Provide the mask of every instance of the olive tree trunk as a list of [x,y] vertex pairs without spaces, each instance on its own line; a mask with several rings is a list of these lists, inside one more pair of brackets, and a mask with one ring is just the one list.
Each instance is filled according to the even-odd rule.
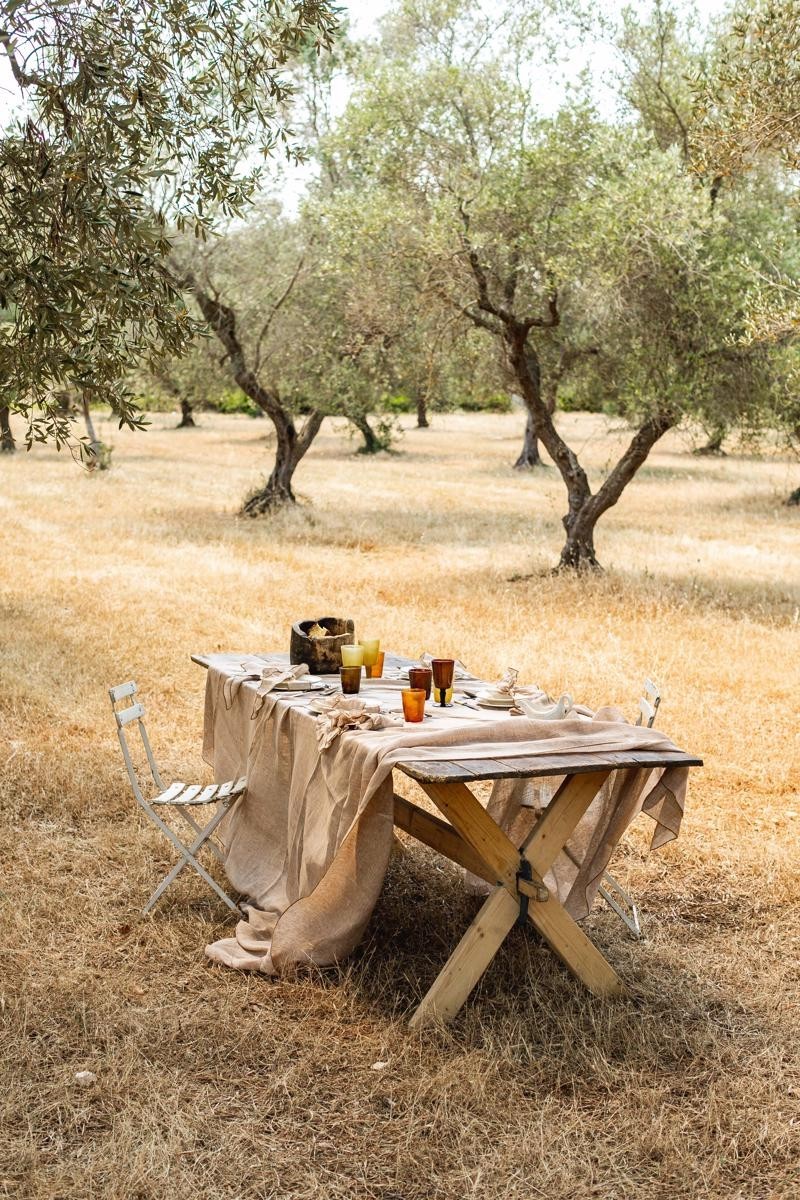
[[320,428],[324,418],[324,414],[314,411],[307,418],[299,434],[291,417],[281,419],[271,414],[276,431],[276,444],[273,468],[265,484],[253,490],[242,505],[241,514],[253,517],[266,514],[280,506],[295,503],[296,499],[292,486],[295,470]]
[[180,403],[181,419],[175,428],[196,428],[196,423],[193,416],[193,411],[191,403],[185,398],[181,398]]
[[523,470],[532,469],[542,464],[538,442],[535,432],[534,422],[530,412],[528,410],[522,449],[514,465],[514,470]]
[[16,444],[10,424],[10,414],[8,405],[4,405],[0,407],[0,453],[13,454],[16,450]]
[[710,433],[705,444],[695,449],[693,452],[696,456],[709,456],[724,457],[723,442],[727,432],[726,428],[722,427],[714,430]]
[[205,319],[225,349],[228,363],[237,384],[272,422],[276,434],[275,455],[272,470],[264,485],[255,489],[245,500],[241,509],[242,515],[255,516],[265,514],[281,506],[296,503],[293,485],[294,472],[322,426],[324,413],[314,410],[307,416],[301,428],[297,429],[292,412],[284,405],[277,389],[262,384],[248,359],[236,328],[236,315],[232,308],[205,290],[191,271],[183,271],[179,283],[192,292]]
[[349,418],[350,422],[361,435],[363,439],[363,444],[359,449],[359,453],[366,454],[375,454],[386,448],[384,444],[371,426],[367,417],[365,414],[357,414]]
[[427,396],[423,393],[418,393],[416,399],[417,428],[430,428],[430,423],[428,413],[428,407]]
[[[562,519],[566,534],[557,569],[595,570],[600,568],[594,545],[594,531],[599,518],[617,502],[656,442],[675,422],[672,412],[657,412],[646,418],[635,432],[628,447],[609,473],[596,493],[592,493],[586,473],[573,449],[568,445],[555,427],[553,410],[543,395],[540,360],[529,336],[533,323],[507,317],[503,334],[506,360],[523,397],[535,433],[559,470],[567,492],[568,510]],[[550,303],[550,316],[539,320],[539,326],[558,323],[558,311],[555,296]]]
[[88,469],[93,470],[98,467],[103,468],[103,446],[97,437],[87,396],[83,395],[81,400],[82,406],[82,411],[88,439],[88,456],[86,463]]

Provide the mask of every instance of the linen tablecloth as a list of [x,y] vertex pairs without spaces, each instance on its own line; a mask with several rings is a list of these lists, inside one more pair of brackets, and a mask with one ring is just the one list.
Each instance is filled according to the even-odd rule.
[[[419,726],[402,725],[371,731],[345,732],[326,750],[319,752],[309,693],[271,693],[253,717],[256,682],[247,680],[228,692],[231,707],[225,706],[225,684],[255,660],[248,654],[212,654],[201,658],[207,666],[203,753],[218,780],[246,775],[247,791],[221,827],[227,878],[247,899],[247,918],[238,923],[234,935],[206,947],[210,959],[235,968],[279,973],[299,964],[331,965],[344,959],[360,940],[380,892],[393,839],[392,766],[404,760],[436,762],[457,747],[458,759],[561,756],[568,775],[571,760],[589,753],[612,766],[614,754],[643,750],[675,751],[673,743],[657,730],[630,725],[616,708],[550,723],[455,707],[436,714]],[[563,856],[545,880],[576,920],[587,914],[611,854],[628,823],[642,808],[656,821],[653,848],[677,836],[683,811],[688,769],[616,771],[585,815],[569,845],[577,866]],[[487,809],[520,843],[561,780],[550,777],[530,780],[498,780],[493,786]],[[400,683],[384,679],[363,682],[361,694],[400,711]],[[286,655],[270,655],[256,661],[286,663]],[[387,655],[385,670],[406,661]]]

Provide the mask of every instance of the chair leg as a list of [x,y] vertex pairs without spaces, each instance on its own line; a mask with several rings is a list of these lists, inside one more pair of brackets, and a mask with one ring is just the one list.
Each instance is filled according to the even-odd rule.
[[[633,899],[608,871],[604,871],[604,877],[609,887],[599,886],[598,893],[610,908],[620,917],[636,940],[641,940],[643,936],[640,920],[640,912]],[[575,865],[580,867],[580,861],[574,853],[565,845],[562,852]],[[611,893],[616,893],[617,898]]]
[[634,939],[641,940],[643,936],[641,926],[639,909],[633,899],[611,874],[606,871],[603,877],[609,887],[601,885],[598,890],[599,894],[610,908],[617,914],[626,925]]
[[[196,834],[200,834],[203,828],[195,821],[186,807],[181,807],[179,811],[184,818]],[[218,845],[212,840],[208,840],[208,847],[218,860],[224,864],[224,855]]]
[[181,856],[179,860],[155,890],[142,911],[145,916],[155,905],[169,886],[186,866],[191,864],[222,901],[233,911],[240,912],[239,906],[231,899],[209,874],[195,856],[229,810],[228,806],[220,805],[211,821],[202,829],[190,847],[185,847],[167,824],[157,817],[159,824]]

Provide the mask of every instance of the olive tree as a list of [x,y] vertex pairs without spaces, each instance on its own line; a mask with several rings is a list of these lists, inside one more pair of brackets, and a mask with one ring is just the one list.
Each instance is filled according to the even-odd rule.
[[[660,147],[650,132],[626,125],[611,127],[598,119],[587,102],[573,101],[552,118],[538,113],[525,79],[531,75],[536,48],[526,28],[503,26],[502,37],[460,57],[459,45],[475,46],[476,38],[458,36],[470,12],[450,4],[443,28],[433,4],[428,15],[437,31],[411,59],[375,58],[334,136],[340,180],[349,180],[352,196],[340,204],[359,204],[390,226],[406,255],[421,300],[473,323],[500,352],[510,387],[523,398],[532,430],[560,472],[568,497],[561,567],[597,567],[594,539],[598,519],[616,504],[658,440],[691,410],[697,392],[711,388],[722,364],[734,358],[737,370],[746,368],[746,354],[729,350],[730,334],[741,320],[746,271],[736,275],[736,255],[729,251],[725,214],[712,212],[706,195],[683,170],[681,154],[674,146]],[[598,375],[601,360],[614,367],[617,383],[614,408],[628,419],[631,431],[627,448],[595,485],[576,450],[559,430],[556,408],[557,391],[578,371]],[[382,272],[385,238],[376,241],[374,271]],[[724,263],[726,286],[718,289],[718,259]],[[419,23],[419,4],[402,8]]]
[[[794,205],[796,174],[800,166],[800,3],[796,0],[760,0],[750,5],[737,4],[708,70],[697,80],[692,147],[694,165],[699,174],[740,186],[745,177],[777,176],[777,183],[764,198],[764,212],[785,213],[788,204]],[[779,255],[754,276],[756,287],[744,336],[751,342],[785,344],[796,339],[800,323],[800,291],[797,286],[797,272]],[[800,445],[800,406],[796,391],[784,384],[771,412],[773,424],[784,431],[790,446]],[[788,504],[800,504],[800,487],[788,497]],[[798,252],[795,226],[790,252]]]
[[132,362],[165,353],[180,354],[191,344],[195,329],[168,266],[174,227],[204,237],[218,215],[239,212],[260,180],[259,157],[292,144],[282,113],[288,93],[287,66],[299,49],[329,44],[336,27],[335,8],[324,0],[8,0],[0,14],[0,51],[9,63],[19,95],[19,108],[0,140],[0,305],[12,313],[13,326],[0,343],[0,377],[11,408],[28,419],[28,440],[69,437],[69,425],[54,397],[61,389],[109,402],[123,424],[142,424],[126,384]]
[[174,257],[173,273],[192,300],[222,351],[218,365],[269,419],[275,430],[274,456],[269,476],[247,499],[241,511],[254,517],[295,501],[294,474],[328,415],[345,417],[361,431],[372,450],[381,447],[389,435],[385,420],[375,428],[369,422],[392,378],[387,356],[403,322],[387,299],[377,304],[344,258],[333,255],[324,227],[303,217],[290,219],[273,211],[264,211],[258,218],[199,249],[189,244]]

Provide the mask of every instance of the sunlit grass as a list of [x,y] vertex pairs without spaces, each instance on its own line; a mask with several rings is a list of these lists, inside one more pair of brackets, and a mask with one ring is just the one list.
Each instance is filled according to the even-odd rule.
[[[798,757],[800,514],[781,505],[799,470],[780,458],[695,459],[679,437],[662,446],[597,532],[604,575],[583,580],[550,574],[561,545],[562,487],[554,469],[521,476],[510,470],[523,423],[518,416],[439,416],[430,431],[408,430],[396,455],[365,460],[341,430],[327,427],[298,473],[299,509],[257,523],[235,518],[238,503],[269,462],[266,422],[206,415],[199,430],[174,432],[171,417],[157,417],[146,436],[100,429],[115,445],[113,471],[88,477],[51,449],[0,460],[2,863],[4,1073],[0,1106],[0,1196],[403,1198],[791,1196],[798,1192]],[[202,650],[286,648],[293,620],[327,614],[353,616],[359,630],[401,651],[456,653],[482,674],[517,666],[525,678],[591,703],[619,703],[633,715],[642,679],[651,673],[663,686],[662,729],[708,764],[694,776],[681,840],[647,858],[645,830],[632,830],[614,868],[642,900],[648,940],[633,945],[613,917],[597,909],[590,930],[637,992],[637,1001],[602,1004],[587,997],[531,938],[515,935],[452,1031],[418,1038],[401,1021],[433,976],[474,911],[454,874],[416,846],[395,860],[363,950],[341,972],[274,983],[205,967],[202,946],[230,926],[229,915],[188,874],[148,922],[136,916],[169,852],[137,819],[118,756],[105,688],[135,676],[148,703],[151,732],[166,773],[199,777],[203,678],[188,656]],[[561,420],[597,473],[622,441],[599,418],[568,414]],[[84,1067],[99,1075],[95,1087],[81,1091],[71,1080]]]

